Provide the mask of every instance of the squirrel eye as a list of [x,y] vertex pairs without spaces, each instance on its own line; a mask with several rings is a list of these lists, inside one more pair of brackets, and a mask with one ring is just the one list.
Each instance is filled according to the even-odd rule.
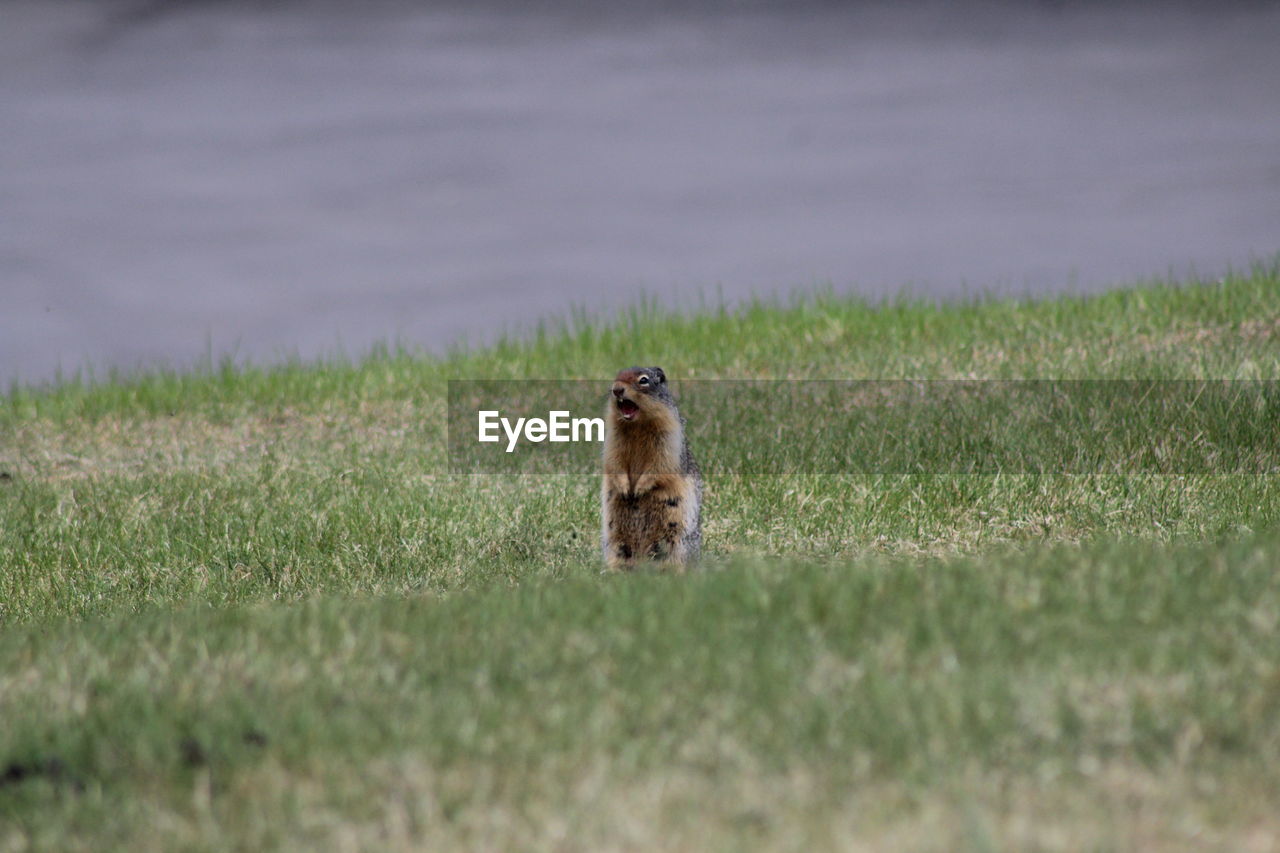
[[646,376],[641,376],[638,381],[638,384],[642,386],[647,386],[649,383],[649,378]]

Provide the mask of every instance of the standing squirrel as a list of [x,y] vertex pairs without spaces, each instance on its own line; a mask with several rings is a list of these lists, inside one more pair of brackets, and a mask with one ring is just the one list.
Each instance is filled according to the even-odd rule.
[[618,372],[606,410],[602,494],[602,548],[608,567],[629,570],[641,559],[665,560],[682,567],[695,560],[700,552],[702,480],[684,433],[684,425],[661,367],[634,367]]

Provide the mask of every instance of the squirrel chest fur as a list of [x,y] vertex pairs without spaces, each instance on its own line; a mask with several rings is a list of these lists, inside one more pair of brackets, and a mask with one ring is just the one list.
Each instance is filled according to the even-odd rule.
[[701,478],[684,435],[684,425],[662,370],[656,367],[621,370],[614,382],[606,413],[602,492],[602,544],[605,561],[612,568],[628,569],[641,560],[663,561],[683,566],[697,558],[701,542]]

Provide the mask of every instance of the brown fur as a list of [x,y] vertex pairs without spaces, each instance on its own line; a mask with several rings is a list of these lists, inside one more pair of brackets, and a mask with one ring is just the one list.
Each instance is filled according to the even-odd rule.
[[[700,538],[701,479],[685,444],[683,423],[666,387],[641,387],[639,377],[652,372],[632,369],[619,372],[606,413],[606,432],[603,458],[602,509],[602,544],[606,563],[613,568],[632,568],[639,560],[652,559],[682,565],[696,557]],[[640,408],[633,419],[624,419],[617,405],[620,399],[630,400]]]

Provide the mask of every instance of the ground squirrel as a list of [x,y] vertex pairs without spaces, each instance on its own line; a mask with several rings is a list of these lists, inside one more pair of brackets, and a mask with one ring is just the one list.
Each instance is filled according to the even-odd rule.
[[628,569],[641,559],[666,561],[683,566],[696,559],[700,551],[702,480],[684,433],[684,419],[680,416],[663,371],[657,367],[624,369],[616,376],[606,412],[602,494],[602,544],[605,562],[612,568]]

